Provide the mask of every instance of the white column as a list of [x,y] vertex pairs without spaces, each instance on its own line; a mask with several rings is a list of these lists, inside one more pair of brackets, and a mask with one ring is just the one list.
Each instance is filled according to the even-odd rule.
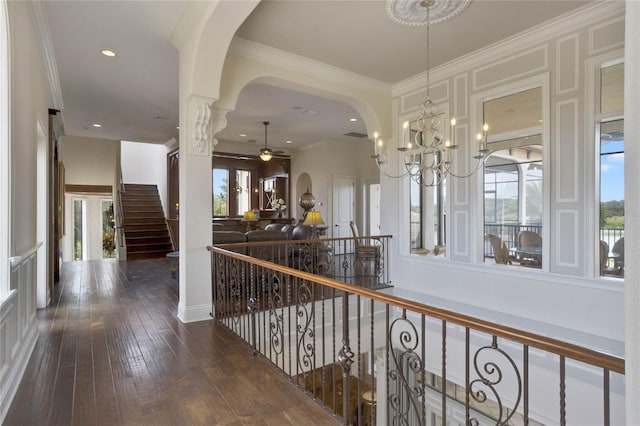
[[180,165],[180,254],[179,269],[180,291],[180,299],[178,307],[178,316],[184,322],[189,322],[210,319],[211,305],[211,276],[210,255],[206,247],[212,243],[211,209],[212,183],[211,154],[215,142],[214,135],[226,125],[226,111],[213,108],[214,99],[192,95],[187,102],[187,125],[180,142]]
[[625,262],[625,343],[626,365],[626,425],[640,425],[640,264],[636,261],[640,248],[640,168],[636,167],[640,159],[640,95],[640,82],[638,78],[640,72],[640,4],[637,0],[627,0],[625,16],[625,79],[624,86],[625,136],[625,218],[625,250],[627,262]]

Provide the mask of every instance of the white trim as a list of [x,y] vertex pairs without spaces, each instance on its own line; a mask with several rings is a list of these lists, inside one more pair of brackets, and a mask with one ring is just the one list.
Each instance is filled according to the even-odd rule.
[[624,50],[620,49],[585,60],[585,88],[584,92],[585,100],[585,134],[584,139],[587,143],[591,143],[591,149],[584,149],[584,175],[586,180],[585,191],[585,229],[591,229],[590,234],[586,237],[585,242],[590,248],[586,264],[586,273],[588,277],[594,276],[599,277],[599,239],[599,214],[600,192],[599,184],[600,168],[600,154],[599,137],[596,133],[596,124],[605,120],[623,118],[619,112],[604,114],[599,114],[599,71],[605,65],[609,66],[624,62]]
[[29,4],[36,26],[39,37],[39,42],[42,54],[43,61],[51,90],[54,108],[60,110],[64,109],[62,94],[57,64],[54,51],[52,38],[47,21],[46,14],[44,9],[43,2],[38,2],[32,1],[27,4]]
[[178,306],[178,317],[183,323],[198,322],[196,321],[210,320],[212,319],[211,315],[212,308],[211,304],[198,305],[186,307],[180,302]]
[[253,59],[264,63],[292,70],[306,75],[320,77],[325,80],[365,90],[384,95],[389,95],[391,90],[391,84],[371,78],[298,55],[258,43],[237,37],[234,37],[229,48],[229,52],[249,59]]
[[9,20],[6,0],[0,0],[0,292],[9,291],[10,271],[9,259],[12,236],[11,235],[11,212],[10,208],[11,192],[11,155],[10,136],[11,132],[10,105],[11,94],[10,75],[10,41]]

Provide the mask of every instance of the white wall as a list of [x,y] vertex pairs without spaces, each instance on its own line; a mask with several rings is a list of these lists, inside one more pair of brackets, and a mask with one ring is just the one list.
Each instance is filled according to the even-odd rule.
[[144,143],[122,141],[121,146],[121,164],[124,184],[150,184],[157,185],[162,202],[163,208],[166,215],[167,209],[167,172],[166,167],[167,161],[166,156],[168,152],[167,148],[163,145]]
[[113,185],[117,168],[117,152],[120,148],[119,141],[104,139],[81,137],[68,135],[63,137],[61,153],[61,159],[64,163],[65,169],[65,183],[76,185]]
[[[445,105],[448,115],[457,117],[458,143],[462,145],[455,160],[462,164],[472,155],[472,136],[482,123],[481,104],[483,97],[532,80],[543,81],[547,96],[544,108],[545,191],[544,246],[545,254],[543,271],[515,266],[484,264],[482,257],[483,239],[481,181],[477,175],[467,179],[451,179],[447,196],[449,201],[447,259],[410,255],[409,250],[408,227],[408,180],[393,180],[382,177],[382,232],[394,234],[393,282],[396,286],[498,312],[502,312],[623,342],[624,338],[623,281],[598,277],[595,265],[597,237],[595,182],[595,145],[589,100],[594,91],[586,71],[589,59],[620,50],[623,45],[624,2],[609,2],[591,5],[581,13],[557,23],[497,44],[486,50],[462,58],[431,71],[431,95],[438,104]],[[423,75],[394,85],[395,127],[397,133],[402,120],[416,115],[416,107],[425,97]]]
[[[320,211],[330,229],[327,236],[331,236],[331,229],[333,229],[333,212],[332,207],[333,199],[332,184],[334,175],[347,175],[356,177],[355,206],[355,218],[358,223],[363,223],[363,188],[366,179],[378,174],[375,164],[370,158],[372,145],[366,140],[350,143],[344,143],[328,141],[313,145],[297,152],[292,156],[290,182],[295,184],[302,173],[306,173],[310,176],[313,188],[312,192],[316,200],[315,210]],[[296,200],[296,194],[292,194]],[[335,154],[340,151],[340,155]]]
[[[29,3],[25,2],[6,2],[9,26],[10,77],[11,96],[9,100],[10,116],[10,142],[11,157],[9,162],[11,169],[10,196],[10,256],[19,257],[37,249],[37,141],[38,137],[37,122],[48,133],[48,108],[54,106],[37,35],[36,27]],[[0,347],[3,353],[0,357],[0,424],[4,418],[17,389],[37,338],[36,301],[36,270],[34,257],[29,255],[12,275],[11,285],[15,290],[8,292],[0,291],[0,333],[3,337]],[[10,96],[4,91],[0,96]]]
[[19,254],[33,247],[36,242],[36,185],[37,181],[36,162],[37,122],[41,122],[42,128],[48,131],[48,108],[52,106],[51,94],[45,71],[37,36],[35,25],[30,15],[28,2],[8,2],[11,25],[11,89],[11,148],[12,152],[11,163],[13,173],[12,180],[12,252]]

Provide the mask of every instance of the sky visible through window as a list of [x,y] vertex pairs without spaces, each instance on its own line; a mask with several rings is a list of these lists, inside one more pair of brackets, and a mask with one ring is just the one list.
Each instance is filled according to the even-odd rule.
[[601,201],[624,200],[624,140],[616,140],[601,144],[601,154],[608,154],[606,155],[601,155]]

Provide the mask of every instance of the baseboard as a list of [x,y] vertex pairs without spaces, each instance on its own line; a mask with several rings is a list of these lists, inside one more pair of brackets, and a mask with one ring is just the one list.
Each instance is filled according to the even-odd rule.
[[194,322],[206,320],[211,320],[212,318],[210,314],[212,309],[212,304],[200,305],[186,307],[179,303],[178,310],[178,318],[184,323]]
[[38,333],[38,322],[34,321],[32,326],[23,340],[22,347],[18,350],[15,358],[16,362],[10,366],[10,372],[9,370],[6,384],[0,391],[0,424],[4,424],[5,418],[16,394],[19,386],[36,344]]

